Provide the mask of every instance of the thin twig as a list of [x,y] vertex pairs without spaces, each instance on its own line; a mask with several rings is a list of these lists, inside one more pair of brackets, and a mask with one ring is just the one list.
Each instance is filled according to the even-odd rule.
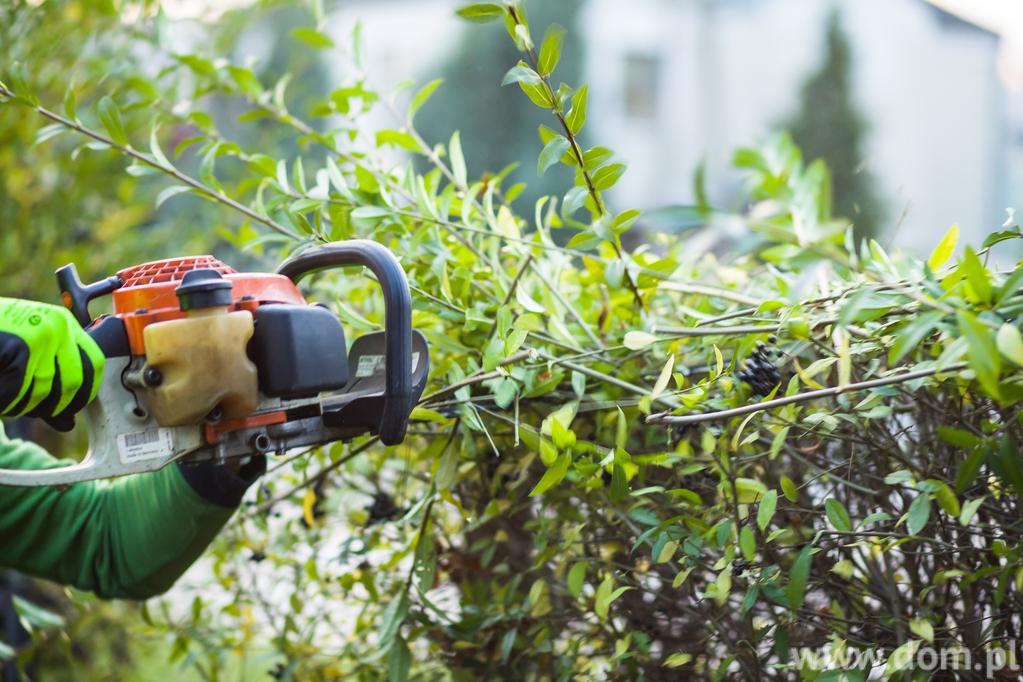
[[942,369],[934,368],[914,371],[898,375],[811,391],[781,398],[751,404],[735,408],[706,413],[690,415],[672,415],[668,413],[658,413],[647,416],[646,423],[690,424],[723,420],[790,404],[818,399],[888,385],[901,383],[942,373],[951,373],[965,368],[967,363],[958,363]]

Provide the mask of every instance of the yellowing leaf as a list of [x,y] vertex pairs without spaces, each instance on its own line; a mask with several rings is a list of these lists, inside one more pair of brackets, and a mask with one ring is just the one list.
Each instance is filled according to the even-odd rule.
[[762,483],[753,479],[745,478],[736,478],[735,485],[738,496],[738,502],[741,504],[747,504],[755,502],[763,498],[767,492],[766,486]]
[[920,618],[914,618],[909,625],[911,631],[918,636],[930,643],[934,641],[934,632],[933,625],[927,620]]
[[678,548],[678,542],[674,541],[669,541],[663,547],[657,557],[655,563],[661,564],[670,561],[673,557]]
[[314,515],[314,508],[317,498],[315,491],[311,488],[307,488],[302,502],[303,517],[306,523],[310,527],[314,527],[316,523]]
[[844,559],[835,563],[830,570],[832,572],[847,580],[851,578],[853,571],[853,566],[850,560]]
[[959,231],[959,225],[953,224],[939,243],[932,252],[928,260],[928,264],[932,271],[936,271],[944,265],[948,261],[952,254],[958,241]]
[[686,653],[676,653],[669,656],[664,663],[664,667],[675,668],[685,665],[693,659],[693,655]]
[[657,398],[666,388],[671,378],[675,360],[674,354],[671,354],[664,365],[651,393],[651,398]]

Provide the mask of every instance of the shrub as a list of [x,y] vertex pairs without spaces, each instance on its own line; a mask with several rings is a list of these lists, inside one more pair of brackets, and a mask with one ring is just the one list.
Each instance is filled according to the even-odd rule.
[[[366,438],[274,462],[258,493],[212,551],[213,584],[183,591],[193,602],[187,614],[168,602],[143,614],[151,632],[172,634],[171,654],[213,680],[237,665],[267,667],[280,679],[456,679],[838,678],[811,667],[798,653],[807,646],[837,657],[847,648],[880,649],[884,673],[901,675],[920,646],[962,646],[976,653],[1019,632],[1023,574],[1019,536],[1021,374],[1020,269],[991,266],[995,245],[1022,236],[1013,223],[955,259],[957,228],[950,229],[926,262],[853,240],[848,222],[831,215],[829,173],[822,162],[807,163],[785,134],[734,155],[748,179],[748,206],[733,215],[698,206],[709,230],[737,220],[758,237],[741,251],[695,254],[688,241],[656,234],[628,253],[620,235],[643,224],[640,211],[613,209],[606,194],[625,170],[609,148],[583,145],[587,88],[554,83],[562,31],[533,32],[518,5],[482,3],[458,11],[470,21],[502,21],[523,56],[504,79],[551,116],[541,136],[538,173],[560,162],[575,171],[575,183],[565,193],[522,208],[502,175],[476,179],[466,167],[457,131],[444,144],[426,141],[415,131],[415,116],[438,87],[435,81],[416,91],[391,128],[370,133],[358,123],[369,108],[391,106],[367,84],[355,34],[349,80],[301,114],[288,108],[287,78],[264,84],[246,67],[200,54],[177,55],[158,78],[165,88],[188,88],[189,111],[160,96],[147,105],[160,120],[197,128],[175,153],[192,146],[201,159],[198,179],[181,171],[163,146],[162,128],[124,130],[115,101],[107,97],[67,115],[84,119],[77,130],[140,166],[170,177],[159,200],[178,202],[193,194],[238,213],[232,240],[240,247],[279,255],[310,243],[358,237],[376,239],[401,255],[415,298],[414,324],[430,338],[433,373],[405,445],[387,449]],[[330,301],[354,329],[371,329],[382,317],[374,285],[365,279],[335,274],[320,279],[313,297]],[[298,145],[290,155],[274,155],[223,136],[205,106],[226,102],[242,110],[241,122]],[[68,128],[70,124],[8,83],[0,95]],[[333,45],[317,24],[291,33],[313,51]],[[420,174],[406,155],[421,157],[430,169]]]

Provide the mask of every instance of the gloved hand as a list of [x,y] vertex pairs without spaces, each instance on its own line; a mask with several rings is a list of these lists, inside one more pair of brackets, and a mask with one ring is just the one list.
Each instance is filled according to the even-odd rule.
[[0,298],[0,416],[29,416],[66,421],[95,397],[102,379],[105,359],[101,350],[79,325],[67,309],[53,305],[14,299]]

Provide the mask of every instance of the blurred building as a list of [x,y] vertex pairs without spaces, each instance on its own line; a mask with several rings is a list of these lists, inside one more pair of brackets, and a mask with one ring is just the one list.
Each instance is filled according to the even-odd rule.
[[714,0],[632,0],[627,11],[616,0],[590,0],[582,28],[595,48],[588,51],[593,134],[627,156],[630,167],[620,186],[619,200],[630,205],[649,206],[692,201],[691,170],[705,160],[711,199],[725,206],[735,194],[737,179],[728,168],[732,151],[767,134],[794,114],[801,82],[820,65],[827,19],[834,6],[838,8],[854,54],[854,99],[870,125],[863,161],[887,196],[890,233],[883,239],[921,251],[929,250],[952,222],[960,223],[964,239],[977,243],[1003,220],[1012,194],[1009,176],[1011,130],[1004,94],[997,75],[998,36],[919,0]]
[[[1023,98],[1010,96],[999,79],[999,35],[922,0],[630,0],[587,0],[577,31],[586,37],[585,79],[591,86],[585,142],[607,144],[623,156],[630,169],[615,190],[616,205],[647,208],[693,202],[693,170],[704,161],[711,201],[727,208],[738,194],[739,178],[729,167],[734,149],[754,143],[795,116],[801,84],[821,64],[828,16],[837,7],[853,51],[854,100],[869,126],[862,166],[874,175],[886,201],[888,230],[881,240],[926,253],[953,221],[960,224],[963,240],[976,244],[1003,222],[1007,205],[1023,206]],[[424,81],[431,79],[465,27],[454,16],[458,0],[355,0],[338,7],[328,29],[342,47],[357,19],[363,25],[370,79],[384,89],[412,76]],[[395,119],[378,113],[380,126],[395,125]]]

